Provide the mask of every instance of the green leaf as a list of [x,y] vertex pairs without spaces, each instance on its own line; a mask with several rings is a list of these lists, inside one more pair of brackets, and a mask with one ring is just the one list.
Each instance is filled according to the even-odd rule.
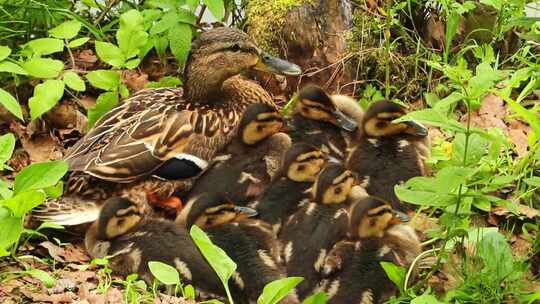
[[435,109],[422,109],[424,110],[414,111],[409,113],[395,120],[394,122],[402,122],[404,121],[415,120],[453,131],[460,132],[465,132],[465,127],[461,124],[453,119],[449,119],[446,115],[440,112]]
[[23,222],[22,218],[8,216],[6,217],[0,217],[0,256],[4,256],[9,255],[8,249],[18,242],[20,236],[23,230]]
[[224,5],[224,1],[222,0],[203,0],[204,3],[210,11],[215,18],[219,21],[220,21],[224,18],[225,10]]
[[101,60],[107,63],[116,68],[122,67],[126,59],[120,48],[113,44],[108,42],[96,41],[95,44],[96,53]]
[[394,188],[395,193],[399,199],[408,203],[419,205],[437,207],[443,207],[455,204],[457,200],[456,196],[451,194],[442,194],[431,191],[410,189],[406,186],[400,185],[396,185]]
[[34,163],[24,168],[16,175],[14,188],[15,194],[25,191],[42,189],[56,185],[68,170],[68,164],[64,161],[51,161],[47,162]]
[[76,48],[83,45],[91,39],[88,37],[83,37],[81,38],[75,39],[69,42],[68,45],[69,48]]
[[118,103],[119,98],[117,92],[106,92],[99,95],[96,101],[96,106],[88,111],[88,129],[92,128],[95,123],[99,120],[99,118],[116,106]]
[[537,141],[540,136],[540,119],[535,112],[527,109],[520,104],[515,101],[511,98],[503,96],[501,96],[507,103],[512,110],[519,116],[526,120],[531,126],[533,130],[534,134],[534,141]]
[[157,261],[149,261],[148,266],[152,274],[157,280],[166,285],[178,285],[181,283],[178,271],[173,267],[167,264]]
[[10,159],[12,154],[15,147],[16,140],[15,136],[11,133],[8,133],[1,136],[0,137],[0,170],[2,170],[5,163]]
[[47,196],[52,198],[56,198],[60,197],[63,193],[63,182],[61,181],[56,184],[56,185],[49,187],[43,189],[47,195]]
[[282,299],[293,289],[301,282],[304,280],[302,277],[286,277],[288,278],[279,279],[269,283],[265,286],[262,293],[257,300],[257,304],[277,304]]
[[190,230],[190,234],[193,240],[201,252],[220,279],[224,287],[230,301],[232,304],[232,300],[228,285],[228,280],[236,270],[237,266],[235,262],[231,260],[228,256],[222,249],[215,245],[214,245],[205,232],[195,225],[193,225]]
[[183,64],[186,60],[191,47],[192,34],[191,25],[181,23],[176,26],[172,28],[168,31],[169,46],[173,54],[178,61]]
[[144,86],[147,88],[152,88],[171,87],[176,87],[182,84],[182,82],[179,78],[171,76],[166,76],[161,78],[158,82],[149,82]]
[[25,272],[35,278],[43,282],[46,287],[48,288],[52,288],[53,287],[55,283],[55,279],[45,271],[38,269],[33,269],[25,271]]
[[21,63],[21,65],[31,76],[39,78],[52,78],[57,77],[64,67],[63,61],[46,58],[33,58],[25,62]]
[[411,300],[410,304],[444,304],[444,302],[440,302],[436,297],[426,292],[426,293]]
[[483,272],[487,273],[494,278],[493,279],[502,281],[514,271],[514,260],[511,248],[506,239],[502,234],[497,231],[496,232],[486,233],[482,238],[479,244],[477,254],[481,257],[484,262],[484,267]]
[[407,269],[390,262],[381,261],[380,264],[383,269],[390,280],[398,287],[401,292],[403,292],[404,288],[405,277],[406,275]]
[[178,16],[176,12],[177,11],[170,11],[166,13],[165,13],[160,20],[153,25],[150,31],[150,34],[153,35],[159,34],[164,32],[168,30],[172,27],[177,25],[178,21]]
[[323,292],[319,292],[317,293],[312,295],[305,299],[302,303],[303,304],[326,304],[327,302],[327,295]]
[[55,229],[60,230],[65,229],[65,227],[61,225],[55,223],[49,222],[44,222],[40,224],[40,226],[35,230],[38,231],[45,229]]
[[480,3],[486,4],[491,6],[495,8],[499,11],[502,9],[503,3],[506,1],[500,0],[480,0]]
[[94,70],[96,71],[89,72],[86,76],[87,80],[95,87],[101,89],[109,91],[117,90],[120,83],[120,74],[114,71],[108,70]]
[[184,297],[188,299],[192,299],[195,300],[195,291],[194,287],[190,284],[189,284],[184,287]]
[[133,69],[137,67],[141,62],[141,59],[139,58],[135,58],[130,60],[125,63],[125,67],[129,69]]
[[63,51],[64,47],[64,43],[62,40],[53,38],[41,38],[32,40],[24,45],[30,47],[34,53],[41,55],[47,55]]
[[7,61],[2,61],[4,62],[0,62],[0,72],[5,72],[17,74],[22,75],[28,75],[28,71],[27,73],[22,67],[17,64]]
[[15,98],[8,92],[0,88],[0,104],[5,107],[8,111],[21,120],[25,120],[23,118],[22,110],[19,104]]
[[84,81],[80,78],[78,74],[73,71],[68,71],[63,74],[63,80],[66,85],[70,88],[74,90],[79,91],[81,92],[86,90],[86,86]]
[[[10,182],[9,184],[1,179],[0,180],[0,198],[5,199],[11,198],[13,193],[12,194]],[[0,210],[1,212],[1,208]]]
[[75,37],[79,32],[82,24],[79,21],[75,20],[71,20],[62,23],[59,25],[49,30],[49,34],[55,38],[64,39],[68,40]]
[[142,14],[134,9],[120,15],[120,27],[116,35],[119,47],[127,59],[134,57],[138,54],[140,49],[146,44],[149,35],[144,30],[144,20]]
[[524,182],[531,186],[536,187],[540,187],[540,177],[534,176],[531,177],[523,179]]
[[11,54],[11,50],[8,46],[4,46],[0,45],[0,61],[4,60],[5,59]]
[[59,80],[54,80],[50,79],[36,86],[34,90],[34,95],[29,100],[30,113],[32,120],[40,117],[45,113],[54,107],[62,97],[64,92],[64,82]]

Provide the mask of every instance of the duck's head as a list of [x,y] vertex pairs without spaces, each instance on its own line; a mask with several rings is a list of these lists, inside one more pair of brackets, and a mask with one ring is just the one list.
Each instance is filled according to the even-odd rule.
[[227,223],[236,222],[248,218],[253,217],[257,215],[257,210],[247,207],[237,206],[233,204],[224,204],[216,206],[205,209],[203,213],[195,220],[194,224],[201,228],[208,228],[217,226],[222,225]]
[[357,122],[353,117],[342,111],[334,101],[332,96],[329,96],[321,87],[314,85],[307,85],[301,89],[298,95],[298,102],[296,105],[296,112],[306,118],[319,121],[329,122],[348,131],[354,131],[357,126]]
[[313,182],[327,161],[325,154],[315,147],[305,143],[296,143],[285,153],[283,164],[283,168],[288,178],[297,182]]
[[301,71],[300,67],[287,61],[272,56],[260,49],[248,35],[240,30],[228,27],[221,27],[212,29],[203,33],[193,41],[191,50],[186,63],[184,74],[184,88],[186,96],[190,101],[202,101],[213,98],[222,88],[222,84],[228,79],[245,71],[253,69],[283,75],[299,75]]
[[406,114],[405,109],[399,105],[388,100],[380,100],[371,105],[365,113],[363,120],[363,132],[368,137],[386,137],[401,134],[406,134],[418,136],[427,136],[427,129],[422,125],[414,121],[409,121],[396,123],[392,122]]
[[345,203],[347,200],[355,183],[355,178],[351,171],[345,169],[341,164],[333,163],[329,163],[319,174],[312,188],[313,197],[316,202],[324,204],[338,204]]
[[128,232],[138,225],[143,220],[144,216],[142,210],[134,203],[126,198],[118,197],[114,197],[105,201],[97,221],[97,238],[103,240],[111,240]]
[[253,104],[248,106],[242,117],[239,128],[239,132],[242,142],[248,145],[253,145],[279,132],[283,126],[284,123],[283,118],[275,108],[266,104]]
[[375,197],[369,196],[358,201],[351,205],[349,214],[350,216],[350,225],[351,235],[359,238],[378,237],[383,237],[389,229],[396,225],[401,224],[408,219],[406,215],[398,211],[394,210],[390,204]]

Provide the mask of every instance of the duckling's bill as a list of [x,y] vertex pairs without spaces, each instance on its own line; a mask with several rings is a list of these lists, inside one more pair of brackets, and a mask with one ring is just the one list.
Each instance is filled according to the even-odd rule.
[[293,76],[300,75],[302,72],[301,68],[297,65],[282,59],[273,56],[265,52],[262,52],[259,57],[259,60],[253,69],[257,70],[277,74],[285,75],[289,75]]
[[408,127],[406,131],[408,133],[413,135],[422,136],[427,136],[428,134],[428,130],[425,126],[418,122],[412,120],[410,121],[406,121],[404,122],[407,126]]
[[254,217],[258,215],[258,212],[254,209],[249,207],[239,206],[235,206],[234,209],[237,213],[241,214],[248,217]]
[[358,124],[355,120],[336,108],[336,109],[333,113],[336,117],[338,123],[340,127],[347,131],[351,132],[355,130],[357,128]]

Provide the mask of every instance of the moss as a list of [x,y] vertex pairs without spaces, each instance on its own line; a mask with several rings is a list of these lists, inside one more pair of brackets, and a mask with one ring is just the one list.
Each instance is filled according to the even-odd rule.
[[262,48],[271,53],[277,55],[279,42],[278,42],[280,30],[284,23],[288,11],[292,8],[300,6],[306,3],[312,3],[312,0],[249,0],[246,9],[246,13],[248,20],[247,31],[256,41]]

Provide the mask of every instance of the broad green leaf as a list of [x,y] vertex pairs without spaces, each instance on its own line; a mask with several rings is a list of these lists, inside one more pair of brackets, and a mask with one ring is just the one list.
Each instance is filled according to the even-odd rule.
[[63,182],[61,181],[56,184],[56,185],[49,187],[43,189],[47,195],[47,196],[52,198],[56,198],[60,197],[63,193]]
[[179,24],[168,31],[168,36],[170,48],[172,52],[175,57],[180,63],[184,63],[186,60],[191,47],[192,34],[192,30],[190,25],[186,24]]
[[0,45],[0,61],[4,60],[5,59],[11,54],[11,50],[8,46],[4,46]]
[[195,288],[190,284],[189,284],[184,287],[184,297],[188,299],[192,299],[195,300]]
[[77,74],[73,71],[68,71],[63,74],[63,80],[68,87],[74,90],[79,91],[81,92],[86,90],[86,86],[84,81],[80,78],[78,74]]
[[457,33],[457,28],[459,24],[460,16],[460,15],[455,12],[453,12],[448,15],[447,19],[448,19],[446,24],[445,43],[445,48],[444,52],[445,62],[449,61],[448,60],[448,55],[452,46],[452,42],[454,38]]
[[423,190],[415,190],[409,189],[405,186],[401,185],[396,185],[394,188],[395,193],[399,199],[408,203],[425,206],[440,207],[444,207],[452,205],[457,202],[457,198],[455,195],[447,194],[442,194],[431,191]]
[[116,106],[118,103],[119,98],[117,92],[106,92],[99,95],[96,101],[96,106],[88,111],[88,129],[92,128],[95,123],[99,120],[99,118]]
[[12,62],[6,61],[2,61],[4,62],[0,62],[0,72],[5,72],[17,74],[22,75],[28,75],[28,72],[26,71],[20,66],[19,65]]
[[190,230],[190,234],[193,240],[205,258],[221,280],[229,299],[231,299],[228,283],[229,279],[236,270],[237,266],[235,262],[231,260],[228,256],[222,249],[215,245],[214,245],[205,232],[195,225],[193,225]]
[[511,248],[506,239],[502,234],[498,232],[487,233],[483,236],[479,244],[477,254],[481,257],[484,262],[484,267],[483,271],[497,279],[502,281],[514,271],[514,260]]
[[465,167],[450,166],[442,169],[437,173],[435,178],[436,182],[434,191],[441,194],[446,193],[453,193],[460,185],[465,183],[467,179],[471,177],[474,173],[474,169]]
[[426,293],[411,300],[410,304],[444,304],[445,302],[438,301],[436,297],[426,292]]
[[13,193],[11,190],[11,186],[9,182],[8,184],[7,182],[0,179],[0,198],[3,199],[7,199],[12,197]]
[[44,222],[40,224],[40,226],[35,230],[38,231],[45,229],[55,229],[60,230],[65,229],[65,227],[61,225],[55,223],[49,222]]
[[22,218],[18,218],[9,216],[0,218],[0,256],[4,256],[9,255],[8,249],[17,243],[21,234],[23,230],[23,222]]
[[11,133],[8,133],[1,136],[0,137],[0,170],[4,169],[3,168],[3,165],[10,159],[12,154],[15,147],[16,140],[15,136]]
[[220,21],[224,18],[225,10],[224,5],[224,1],[222,0],[203,0],[204,3],[210,11],[215,18],[219,21]]
[[64,161],[51,161],[47,162],[34,163],[24,168],[16,175],[14,188],[15,194],[31,190],[37,190],[56,185],[68,170],[68,164]]
[[279,279],[269,283],[265,285],[262,293],[257,300],[257,304],[277,304],[282,299],[301,282],[304,280],[302,277],[286,277],[288,278]]
[[75,20],[71,20],[62,23],[59,25],[49,30],[49,34],[55,38],[64,39],[68,40],[75,37],[79,32],[82,24],[79,21]]
[[122,67],[126,59],[126,58],[120,48],[113,44],[108,42],[96,41],[95,44],[96,53],[101,60],[107,63],[116,68]]
[[109,70],[94,70],[96,71],[89,72],[86,76],[87,80],[95,87],[101,89],[109,91],[117,90],[120,83],[120,74],[117,72]]
[[501,10],[503,5],[506,1],[502,0],[480,0],[480,3],[486,4],[491,6],[495,8],[499,11]]
[[166,76],[161,78],[158,82],[149,82],[144,86],[147,88],[152,88],[171,87],[176,87],[182,84],[182,82],[179,78],[171,76]]
[[33,58],[25,62],[22,62],[21,65],[31,76],[39,78],[52,78],[57,77],[64,67],[63,61],[47,58]]
[[140,48],[146,44],[149,35],[144,30],[144,22],[142,14],[134,9],[120,15],[120,27],[116,35],[119,47],[127,59],[134,57],[139,53]]
[[83,45],[87,42],[88,42],[90,38],[88,37],[83,37],[81,38],[75,39],[69,42],[68,45],[69,48],[76,48]]
[[178,271],[173,267],[167,264],[157,261],[149,261],[148,266],[152,274],[157,280],[166,285],[178,285],[181,283]]
[[407,269],[390,262],[381,261],[380,264],[383,269],[390,280],[398,287],[401,292],[403,292],[406,273]]
[[540,177],[536,176],[534,176],[527,178],[523,179],[524,182],[531,186],[536,187],[540,187]]
[[182,8],[177,11],[177,22],[186,23],[193,25],[196,25],[197,20],[197,16],[191,11]]
[[141,62],[141,59],[139,58],[136,58],[129,60],[125,63],[125,67],[129,69],[133,69],[137,67]]
[[150,32],[151,35],[154,35],[162,33],[166,31],[172,27],[177,25],[178,21],[178,16],[176,12],[177,11],[169,11],[163,15],[161,19],[152,26]]
[[48,273],[42,270],[38,269],[31,269],[24,272],[41,281],[42,281],[47,288],[51,288],[53,287],[55,283],[55,279]]
[[191,10],[194,11],[197,7],[199,4],[200,0],[186,0],[186,3]]
[[323,292],[319,292],[317,293],[312,295],[305,299],[302,303],[303,304],[326,304],[327,302],[327,295]]
[[119,92],[121,97],[123,98],[127,98],[129,95],[129,91],[127,87],[124,83],[121,83],[119,87],[118,92]]
[[394,121],[395,122],[401,122],[411,120],[416,120],[422,122],[453,131],[461,132],[465,132],[465,128],[463,125],[456,121],[447,117],[446,115],[440,112],[435,109],[422,109],[424,110],[414,111],[409,113]]
[[8,111],[21,120],[25,120],[23,118],[22,110],[20,105],[14,97],[8,92],[0,88],[0,104],[5,107]]
[[36,86],[34,90],[34,95],[29,100],[29,104],[30,112],[32,120],[40,117],[45,113],[54,107],[62,97],[64,93],[64,82],[59,80],[54,80],[50,79]]
[[62,40],[54,38],[40,38],[32,40],[25,44],[25,46],[29,46],[33,51],[35,53],[41,55],[47,55],[63,51],[64,47],[64,43]]
[[148,0],[144,2],[146,3],[145,4],[150,6],[151,7],[155,7],[160,8],[166,11],[175,10],[177,7],[177,0]]

